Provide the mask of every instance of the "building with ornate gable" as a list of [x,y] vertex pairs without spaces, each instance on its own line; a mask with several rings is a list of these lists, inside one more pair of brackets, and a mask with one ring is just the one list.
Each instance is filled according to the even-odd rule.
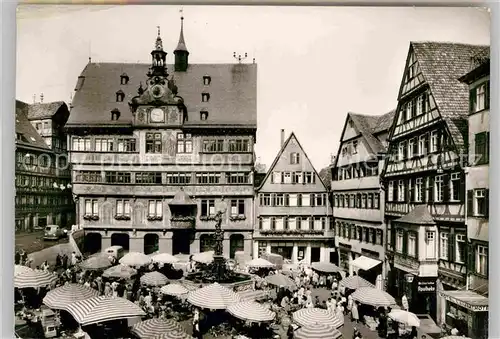
[[252,252],[253,212],[254,187],[253,182],[254,149],[257,124],[256,117],[256,94],[257,66],[253,64],[190,64],[181,23],[180,40],[174,52],[175,64],[167,65],[166,53],[159,31],[151,55],[151,64],[89,63],[78,78],[70,118],[66,126],[70,135],[70,152],[73,169],[73,192],[77,198],[78,221],[86,233],[86,251],[94,252],[112,245],[121,245],[127,250],[149,253],[157,251],[169,253],[194,253],[213,249],[214,216],[218,207],[227,209],[222,225],[225,232],[224,254],[232,258],[236,251]]
[[339,260],[338,265],[351,275],[355,272],[375,284],[378,276],[382,279],[379,283],[383,283],[385,276],[385,247],[384,196],[380,180],[380,174],[386,154],[388,133],[394,117],[395,110],[382,115],[367,115],[348,113],[345,123],[336,160],[332,169],[332,175],[331,188],[333,196],[333,214],[335,221],[336,244],[339,254]]
[[331,205],[328,196],[328,190],[293,132],[285,141],[284,133],[282,129],[280,150],[257,191],[255,204],[257,227],[254,232],[253,255],[257,257],[265,253],[274,253],[279,254],[293,263],[304,262],[309,264],[313,262],[335,262],[334,235]]
[[399,93],[396,114],[389,136],[388,156],[383,174],[385,189],[385,215],[387,226],[387,249],[389,265],[389,293],[397,297],[407,295],[411,312],[430,314],[434,319],[443,305],[441,300],[435,296],[442,290],[454,290],[465,289],[467,272],[467,245],[464,160],[467,153],[468,141],[469,88],[457,78],[468,72],[471,56],[489,47],[454,43],[426,42],[411,42]]

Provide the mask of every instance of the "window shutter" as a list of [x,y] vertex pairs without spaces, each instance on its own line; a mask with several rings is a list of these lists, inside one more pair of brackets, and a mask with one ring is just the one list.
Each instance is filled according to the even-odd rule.
[[261,229],[262,231],[263,227],[263,220],[261,216],[259,219],[259,229]]
[[297,197],[297,206],[302,206],[302,194],[298,194]]
[[274,172],[271,172],[271,182],[273,185],[274,181]]
[[448,261],[453,262],[455,261],[455,235],[451,233],[448,236],[448,252],[449,250],[448,257]]
[[263,194],[259,194],[259,202],[260,206],[263,206]]
[[311,172],[312,174],[312,183],[315,184],[316,182],[316,173],[315,172]]
[[418,258],[419,258],[419,239],[418,232],[413,232],[413,233],[415,237],[415,257]]
[[275,206],[276,204],[276,196],[275,194],[271,194],[271,206]]
[[412,179],[408,179],[406,182],[405,192],[406,196],[406,202],[411,203],[413,200],[414,194],[413,196],[413,191],[414,189],[412,184],[413,180]]
[[284,183],[284,172],[281,172],[281,183]]
[[490,108],[490,81],[487,81],[486,84],[485,88],[486,86],[485,92],[486,90],[485,97],[485,108],[488,109]]
[[285,194],[284,199],[285,200],[284,203],[285,206],[289,206],[289,194]]
[[488,217],[489,215],[489,189],[485,189],[485,217]]
[[443,202],[448,202],[450,199],[450,176],[449,174],[445,174],[443,177],[443,188],[442,186],[443,192]]
[[460,174],[459,192],[459,199],[460,201],[464,201],[466,197],[465,186],[465,179],[463,173]]
[[315,194],[310,194],[310,206],[313,207],[315,206]]
[[469,103],[469,109],[470,113],[474,113],[475,112],[476,98],[476,88],[474,88],[470,90]]
[[428,202],[434,202],[434,179],[433,177],[429,177],[429,181],[428,182],[429,184],[427,188],[428,192]]
[[473,216],[474,214],[473,200],[474,198],[473,194],[474,194],[473,190],[468,190],[466,196],[467,194],[467,216]]
[[292,184],[295,184],[296,183],[296,179],[295,172],[292,172],[291,175],[292,176],[291,179]]
[[476,270],[475,253],[474,246],[471,244],[467,243],[466,245],[467,259],[467,266],[469,269],[469,271],[475,272]]
[[490,145],[490,132],[485,132],[485,148],[484,146],[485,152],[485,163],[489,163]]
[[398,182],[396,181],[394,181],[393,188],[393,201],[397,201],[398,199],[398,191],[397,193],[398,186]]
[[409,232],[405,230],[403,230],[403,244],[402,253],[406,255],[407,253],[408,255],[408,238]]

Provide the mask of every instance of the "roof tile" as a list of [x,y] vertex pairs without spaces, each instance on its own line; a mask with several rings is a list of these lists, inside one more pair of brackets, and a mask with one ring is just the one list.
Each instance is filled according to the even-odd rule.
[[20,134],[21,139],[16,139],[16,144],[30,146],[45,149],[49,149],[48,145],[45,142],[32,125],[28,118],[27,113],[29,109],[30,105],[16,99],[16,122],[15,126],[16,134]]

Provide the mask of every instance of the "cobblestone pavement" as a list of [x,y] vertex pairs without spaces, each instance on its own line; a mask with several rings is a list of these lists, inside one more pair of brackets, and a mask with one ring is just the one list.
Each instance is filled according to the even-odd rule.
[[38,230],[33,232],[20,232],[15,234],[15,249],[17,250],[24,249],[28,254],[39,251],[45,248],[53,246],[57,244],[67,243],[68,239],[67,237],[59,239],[58,241],[43,241],[44,230]]

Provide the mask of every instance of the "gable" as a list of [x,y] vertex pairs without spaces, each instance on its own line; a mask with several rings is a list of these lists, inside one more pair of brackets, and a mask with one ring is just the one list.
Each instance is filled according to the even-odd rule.
[[367,160],[373,153],[366,140],[363,136],[357,138],[346,142],[342,142],[340,146],[340,151],[338,155],[337,167],[341,167],[350,164],[362,162]]
[[[326,192],[327,190],[321,179],[293,132],[285,142],[269,170],[258,192]],[[282,173],[290,173],[291,177],[295,173],[310,173],[312,182],[310,183],[281,183]],[[299,163],[292,162],[292,154],[298,154]],[[274,177],[277,172],[281,173],[275,177]]]
[[418,87],[424,83],[424,78],[420,68],[420,66],[412,47],[411,46],[408,54],[406,63],[402,82],[400,90],[399,97],[403,96]]
[[341,142],[342,141],[343,143],[343,141],[351,139],[360,135],[360,133],[358,129],[356,127],[354,122],[350,116],[349,114],[348,116]]

